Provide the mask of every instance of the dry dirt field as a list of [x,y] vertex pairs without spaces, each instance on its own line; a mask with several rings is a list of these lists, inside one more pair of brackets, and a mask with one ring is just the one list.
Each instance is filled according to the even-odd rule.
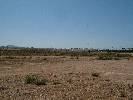
[[[36,56],[32,57],[28,56],[18,56],[14,57],[1,57],[0,60],[0,100],[133,100],[133,59],[109,60],[98,60],[94,57],[79,57],[78,59],[75,57],[61,56],[40,56],[42,57]],[[42,85],[30,84],[25,83],[25,79],[26,75],[32,75],[30,74],[34,75],[38,75],[37,76],[46,80],[46,84]]]

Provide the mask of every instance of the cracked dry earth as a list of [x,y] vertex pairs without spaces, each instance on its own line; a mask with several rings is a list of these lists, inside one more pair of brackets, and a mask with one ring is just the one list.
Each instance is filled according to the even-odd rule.
[[[0,100],[133,100],[133,59],[127,60],[126,59],[120,60],[96,60],[95,58],[87,57],[81,57],[78,59],[73,58],[69,57],[16,57],[12,59],[9,59],[5,57],[3,57],[0,61]],[[47,81],[46,85],[42,85],[26,84],[24,80],[26,75],[28,75],[29,74],[35,74],[47,80]]]

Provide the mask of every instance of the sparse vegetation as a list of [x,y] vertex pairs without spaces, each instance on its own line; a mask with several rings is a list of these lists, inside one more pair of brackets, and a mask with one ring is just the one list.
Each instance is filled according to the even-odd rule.
[[[89,51],[83,52],[72,51],[67,52],[63,51],[48,51],[44,53],[45,49],[41,50],[35,49],[28,50],[17,50],[12,51],[8,50],[2,53],[0,64],[0,100],[5,99],[5,100],[10,99],[26,99],[30,100],[34,98],[37,99],[44,98],[49,99],[53,99],[53,98],[57,100],[62,99],[71,99],[72,96],[75,99],[89,99],[93,100],[97,99],[125,99],[127,100],[132,99],[133,90],[132,79],[132,73],[131,71],[133,63],[132,58],[129,60],[126,59],[131,57],[130,53],[110,52],[87,52]],[[127,85],[127,81],[131,81],[131,84]],[[111,59],[119,61],[111,61]],[[7,55],[4,56],[4,53],[7,53]],[[100,59],[102,60],[97,60],[96,58]],[[105,61],[109,59],[110,61]],[[89,95],[88,93],[89,90]]]
[[130,56],[131,58],[131,54],[121,53],[112,53],[108,52],[110,53],[99,53],[98,55],[98,59],[101,60],[116,60],[125,59],[129,59]]
[[[126,57],[131,55],[128,53],[133,53],[133,49],[129,50],[111,50],[107,49],[103,50],[99,50],[97,49],[91,50],[87,48],[86,49],[80,48],[63,49],[59,49],[47,48],[29,48],[13,49],[4,49],[0,48],[0,55],[3,56],[32,56],[30,57],[35,56],[70,56],[75,57],[79,56],[77,57],[84,56],[96,56],[100,54],[105,54],[103,55],[107,54],[111,55],[115,53],[117,57]],[[105,57],[108,59],[113,59],[110,57]],[[12,60],[12,57],[11,58]]]

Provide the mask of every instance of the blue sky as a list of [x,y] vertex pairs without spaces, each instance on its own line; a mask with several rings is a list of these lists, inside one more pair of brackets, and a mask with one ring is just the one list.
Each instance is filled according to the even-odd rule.
[[133,47],[133,0],[0,0],[0,45],[6,45],[29,46],[40,47],[69,48],[73,47],[90,48],[111,48],[112,46],[116,48],[127,47]]

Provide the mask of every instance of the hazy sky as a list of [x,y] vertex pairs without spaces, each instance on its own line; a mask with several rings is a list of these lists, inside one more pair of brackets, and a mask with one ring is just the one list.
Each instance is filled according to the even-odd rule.
[[133,0],[0,0],[0,45],[15,45],[19,46],[50,47],[64,48],[77,47],[100,48],[110,48],[113,46],[118,48],[125,47],[133,47]]

